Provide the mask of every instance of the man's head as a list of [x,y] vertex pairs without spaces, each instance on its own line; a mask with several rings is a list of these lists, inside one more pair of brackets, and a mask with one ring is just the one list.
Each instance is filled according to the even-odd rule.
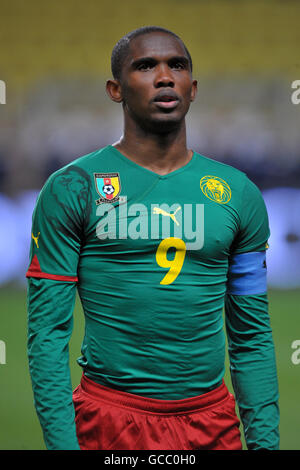
[[151,26],[138,29],[128,34],[119,40],[113,50],[111,61],[114,79],[107,82],[107,92],[113,101],[122,103],[126,121],[134,121],[139,127],[157,132],[168,131],[182,123],[191,103],[194,99],[196,94],[197,82],[192,79],[192,62],[191,57],[186,47],[180,38],[172,32],[160,27]]
[[116,44],[113,49],[111,57],[111,69],[113,77],[117,80],[121,80],[121,74],[124,61],[129,54],[130,46],[131,41],[139,36],[151,33],[159,32],[171,35],[179,41],[180,41],[185,51],[189,61],[191,73],[193,68],[191,55],[183,42],[180,37],[173,32],[167,29],[161,27],[155,26],[146,26],[134,30],[130,32],[121,38]]

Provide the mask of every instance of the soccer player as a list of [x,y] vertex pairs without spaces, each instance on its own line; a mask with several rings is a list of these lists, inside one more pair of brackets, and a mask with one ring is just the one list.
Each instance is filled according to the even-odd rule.
[[[158,27],[144,27],[129,33],[116,44],[112,54],[112,79],[107,82],[107,93],[114,102],[122,104],[124,119],[124,133],[118,142],[78,159],[51,175],[40,193],[33,215],[31,255],[28,273],[28,355],[36,407],[48,449],[177,449],[241,449],[240,424],[235,411],[235,398],[239,408],[248,449],[278,449],[278,391],[276,365],[266,290],[266,250],[269,233],[267,213],[260,191],[241,171],[203,156],[187,148],[185,117],[196,95],[197,83],[192,77],[192,59],[182,40],[172,32]],[[72,394],[68,353],[76,288],[79,293],[85,317],[85,331],[79,363],[83,371],[82,380]],[[235,397],[229,393],[224,381],[225,338],[222,314],[224,305],[231,373]]]

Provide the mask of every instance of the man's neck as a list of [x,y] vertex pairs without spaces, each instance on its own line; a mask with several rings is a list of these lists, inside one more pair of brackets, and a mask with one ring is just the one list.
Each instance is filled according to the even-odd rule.
[[120,140],[112,145],[116,148],[125,156],[136,163],[160,175],[165,175],[176,170],[185,165],[192,159],[193,152],[187,149],[186,142],[186,133],[185,124],[179,129],[168,133],[160,134],[134,130],[133,132],[125,127],[125,131]]

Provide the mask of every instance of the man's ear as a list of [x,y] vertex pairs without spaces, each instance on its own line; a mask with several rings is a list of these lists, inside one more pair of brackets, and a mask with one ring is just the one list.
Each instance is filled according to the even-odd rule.
[[195,99],[197,94],[197,89],[198,83],[197,85],[197,80],[193,80],[192,87],[191,97],[191,101],[192,103]]
[[115,102],[120,103],[123,101],[120,82],[118,80],[110,79],[106,81],[106,91],[111,100]]

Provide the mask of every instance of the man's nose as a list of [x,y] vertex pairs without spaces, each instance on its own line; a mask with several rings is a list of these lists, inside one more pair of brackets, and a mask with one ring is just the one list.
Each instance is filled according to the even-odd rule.
[[156,71],[155,82],[155,86],[156,88],[163,87],[169,87],[174,88],[175,84],[171,69],[169,68],[167,64],[162,64],[157,67]]

